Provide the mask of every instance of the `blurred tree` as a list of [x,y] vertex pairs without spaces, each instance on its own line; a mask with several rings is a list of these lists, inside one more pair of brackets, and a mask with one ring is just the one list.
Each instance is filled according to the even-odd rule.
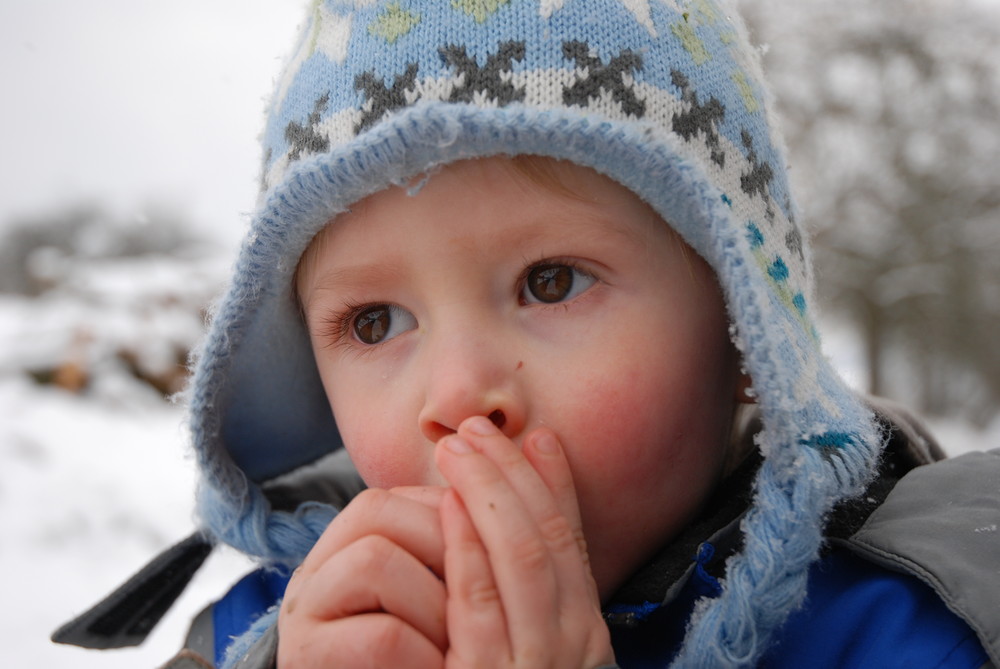
[[131,221],[115,216],[99,205],[82,202],[17,218],[0,225],[0,292],[31,296],[37,296],[59,285],[70,273],[75,263],[118,258],[131,258],[152,255],[185,255],[205,244],[189,230],[187,221],[166,207],[157,206]]
[[869,374],[868,391],[911,402],[929,414],[956,414],[983,425],[996,415],[1000,401],[1000,350],[992,339],[1000,323],[1000,63],[1000,12],[998,6],[946,0],[838,0],[742,0],[742,9],[758,41],[766,44],[765,61],[790,149],[791,175],[804,216],[815,235],[818,284],[825,303],[857,330],[864,347]]
[[165,397],[180,391],[186,382],[188,356],[201,335],[207,306],[220,287],[225,257],[210,241],[197,235],[189,222],[166,207],[151,207],[141,216],[124,219],[97,205],[77,204],[12,220],[0,225],[0,294],[8,311],[20,315],[1,323],[0,372],[25,373],[40,384],[51,384],[76,393],[126,391],[150,387]]

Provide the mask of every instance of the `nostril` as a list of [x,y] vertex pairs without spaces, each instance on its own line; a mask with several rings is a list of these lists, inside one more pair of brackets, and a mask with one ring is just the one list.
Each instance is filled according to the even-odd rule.
[[[445,437],[456,433],[455,429],[448,426],[452,423],[446,423],[431,420],[427,421],[420,421],[420,428],[424,436],[431,442],[436,443]],[[504,411],[500,409],[496,409],[489,413],[486,417],[496,428],[502,430],[507,423],[507,417]]]
[[441,424],[436,422],[432,422],[424,427],[424,434],[429,440],[435,443],[441,439],[452,434],[455,434],[456,431]]
[[488,415],[488,419],[499,429],[503,428],[506,422],[506,418],[504,412],[498,409],[493,411]]

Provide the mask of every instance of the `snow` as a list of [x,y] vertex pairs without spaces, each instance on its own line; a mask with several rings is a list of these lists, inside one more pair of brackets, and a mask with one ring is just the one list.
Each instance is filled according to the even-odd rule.
[[142,647],[110,652],[89,651],[50,643],[47,637],[60,625],[88,608],[141,567],[156,553],[191,532],[194,470],[183,435],[181,410],[151,395],[128,400],[84,398],[53,388],[39,387],[29,380],[5,376],[0,383],[0,453],[0,521],[7,537],[0,547],[0,571],[6,578],[2,628],[4,654],[10,666],[75,667],[157,667],[179,649],[188,621],[200,607],[223,592],[250,564],[231,552],[213,556],[184,596]]
[[[137,376],[168,381],[202,333],[204,308],[220,285],[230,258],[209,247],[188,254],[103,258],[76,257],[62,262],[58,284],[35,299],[10,294],[0,296],[0,521],[6,532],[0,547],[0,571],[7,579],[0,629],[5,656],[13,666],[158,667],[180,647],[189,619],[252,566],[233,551],[217,550],[172,611],[141,648],[99,653],[50,643],[48,637],[60,625],[97,602],[166,547],[192,533],[195,467],[186,435],[183,409]],[[76,391],[37,382],[60,376],[63,385]]]
[[[59,284],[35,300],[0,292],[0,528],[0,572],[5,578],[0,636],[5,667],[156,667],[178,649],[189,617],[249,568],[234,554],[213,555],[175,608],[140,649],[97,653],[48,642],[53,629],[95,603],[161,550],[191,532],[194,467],[186,440],[182,408],[165,402],[161,393],[134,377],[133,369],[175,391],[177,363],[203,327],[203,308],[217,288],[229,257],[184,258],[147,256],[84,263],[49,246],[31,258],[34,275]],[[113,0],[84,3],[49,0],[30,3],[0,3],[0,75],[9,104],[0,130],[6,158],[0,166],[0,236],[28,215],[94,202],[117,217],[138,220],[168,203],[206,235],[230,244],[245,226],[258,189],[259,147],[254,138],[262,127],[264,106],[306,8],[306,2],[199,2],[141,3]],[[34,382],[59,372],[65,385],[83,385],[78,393]],[[83,241],[100,242],[101,237],[89,233]],[[87,254],[86,243],[72,249]]]
[[983,451],[1000,448],[1000,420],[996,421],[990,426],[984,429],[977,429],[962,421],[937,418],[928,421],[931,433],[936,437],[951,458],[971,451]]

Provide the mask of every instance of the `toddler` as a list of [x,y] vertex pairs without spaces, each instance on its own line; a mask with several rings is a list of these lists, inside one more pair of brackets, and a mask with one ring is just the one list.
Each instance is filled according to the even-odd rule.
[[258,558],[266,566],[214,606],[215,631],[188,645],[209,663],[245,667],[495,667],[828,666],[980,667],[1000,658],[996,532],[972,530],[997,522],[997,453],[926,465],[942,454],[904,411],[855,396],[822,355],[817,334],[809,252],[796,215],[756,53],[731,5],[717,0],[317,0],[268,111],[260,203],[227,294],[219,305],[198,363],[191,396],[193,434],[202,476],[198,507],[206,535]]

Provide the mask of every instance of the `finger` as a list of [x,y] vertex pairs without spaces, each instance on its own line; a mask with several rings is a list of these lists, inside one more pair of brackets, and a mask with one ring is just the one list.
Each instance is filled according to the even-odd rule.
[[[524,456],[552,494],[557,508],[569,523],[582,562],[583,572],[582,577],[586,583],[592,600],[599,605],[599,595],[597,587],[590,570],[589,558],[575,486],[565,453],[554,433],[545,427],[532,432],[525,438],[523,452]],[[570,566],[563,568],[572,568],[576,561],[569,559]]]
[[460,666],[475,666],[477,658],[507,659],[510,653],[502,603],[492,573],[487,553],[458,494],[453,491],[442,499],[440,509],[445,545],[445,563],[447,590],[447,624],[449,640],[449,658],[455,658]]
[[380,535],[405,549],[430,568],[439,576],[443,575],[443,554],[444,546],[437,509],[426,503],[439,493],[409,489],[399,493],[378,489],[367,489],[361,493],[334,518],[296,572],[296,577],[314,572],[334,554],[366,535]]
[[282,615],[321,621],[330,621],[366,613],[388,612],[406,622],[443,651],[448,646],[445,619],[446,594],[444,584],[419,560],[386,538],[369,534],[333,555],[314,573],[295,580],[293,592],[287,594],[282,606]]
[[[559,602],[558,581],[551,550],[526,504],[532,504],[533,500],[522,500],[498,466],[482,454],[474,450],[465,438],[457,434],[441,439],[436,450],[438,468],[458,494],[487,553],[489,565],[499,592],[512,650],[533,649],[543,645],[555,630],[552,611],[557,611]],[[537,486],[548,498],[547,505],[552,510],[556,506],[536,475]]]
[[525,438],[523,450],[518,448],[489,421],[478,417],[465,421],[459,428],[459,434],[466,437],[475,448],[496,464],[523,503],[525,508],[538,527],[542,537],[550,548],[557,563],[557,574],[564,575],[563,569],[571,569],[576,577],[589,576],[586,548],[578,504],[568,462],[558,440],[553,432],[545,427],[535,430]]
[[277,663],[278,669],[326,669],[331,666],[346,669],[380,669],[386,667],[412,667],[416,669],[440,669],[443,664],[443,652],[423,635],[400,619],[388,614],[367,614],[338,620],[310,628],[308,633],[302,634],[279,619],[279,641]]
[[564,452],[555,434],[549,428],[539,428],[526,435],[522,452],[526,459],[551,493],[560,512],[576,527],[582,527],[578,500],[570,468]]
[[442,499],[447,489],[440,486],[403,486],[390,489],[388,492],[422,504],[436,510],[439,508]]
[[556,504],[571,527],[577,543],[577,555],[555,556],[560,583],[560,607],[566,613],[559,618],[563,638],[576,639],[568,644],[584,657],[583,666],[614,664],[614,655],[610,645],[610,636],[601,614],[599,592],[590,568],[578,500],[569,464],[562,446],[552,431],[546,428],[540,428],[527,435],[524,441],[523,453],[553,495]]

